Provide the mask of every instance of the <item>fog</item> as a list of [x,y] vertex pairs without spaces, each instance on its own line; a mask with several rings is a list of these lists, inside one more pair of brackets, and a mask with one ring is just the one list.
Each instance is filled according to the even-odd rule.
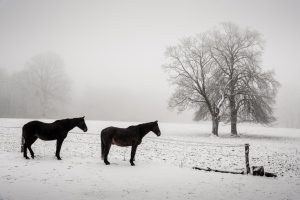
[[56,118],[60,117],[84,115],[89,119],[133,121],[152,121],[157,120],[167,122],[193,122],[193,111],[189,110],[178,115],[176,111],[172,112],[167,108],[168,100],[175,88],[168,83],[168,76],[163,71],[161,66],[166,63],[164,53],[167,46],[176,44],[180,38],[209,30],[223,21],[230,21],[243,26],[250,26],[262,33],[266,43],[262,66],[264,70],[275,69],[277,79],[282,85],[278,93],[276,114],[278,119],[278,125],[299,128],[300,114],[299,103],[300,99],[299,60],[300,33],[299,12],[300,2],[296,0],[280,1],[241,1],[237,0],[219,1],[173,1],[82,1],[67,0],[59,1],[34,1],[0,0],[0,68],[5,69],[7,73],[12,74],[23,69],[26,62],[35,56],[42,53],[53,52],[61,56],[64,62],[67,73],[72,81],[72,86],[69,104],[61,107],[60,111],[50,117]]

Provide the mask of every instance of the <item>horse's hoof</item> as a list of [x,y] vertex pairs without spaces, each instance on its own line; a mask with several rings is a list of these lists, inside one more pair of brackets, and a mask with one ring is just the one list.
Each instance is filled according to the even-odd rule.
[[27,159],[31,159],[30,158],[26,156],[25,158]]
[[135,166],[135,164],[133,163],[131,163],[131,166]]
[[32,157],[33,160],[34,158],[34,156],[30,156]]
[[57,159],[59,160],[63,160],[59,157]]
[[110,165],[110,163],[109,162],[105,162],[106,165]]

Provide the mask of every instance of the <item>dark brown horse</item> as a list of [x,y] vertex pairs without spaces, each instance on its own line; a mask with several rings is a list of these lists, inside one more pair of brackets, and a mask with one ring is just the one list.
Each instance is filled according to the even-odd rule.
[[154,122],[152,122],[141,124],[134,126],[130,126],[127,128],[108,127],[102,130],[101,135],[101,154],[102,160],[104,159],[105,164],[108,165],[110,164],[107,159],[107,158],[111,145],[117,145],[123,147],[128,146],[132,146],[131,153],[131,157],[130,162],[132,166],[136,165],[133,163],[137,147],[142,142],[142,138],[148,133],[151,131],[155,133],[158,136],[162,135],[161,134],[157,121]]
[[51,140],[57,140],[56,152],[56,156],[58,160],[61,160],[60,153],[61,147],[64,140],[66,138],[69,131],[74,128],[77,127],[86,132],[88,129],[85,123],[84,117],[79,118],[67,119],[57,120],[52,123],[45,123],[38,121],[33,121],[29,122],[23,126],[22,133],[21,152],[24,152],[24,156],[26,159],[30,159],[27,155],[27,147],[29,150],[32,158],[34,159],[34,153],[31,148],[31,146],[39,137],[39,139],[48,141]]

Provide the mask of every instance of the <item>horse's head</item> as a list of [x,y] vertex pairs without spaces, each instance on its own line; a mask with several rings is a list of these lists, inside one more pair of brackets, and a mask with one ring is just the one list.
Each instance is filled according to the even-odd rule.
[[152,127],[152,132],[153,132],[158,136],[162,135],[161,134],[158,124],[158,121],[153,122],[154,124],[153,129]]
[[77,127],[84,131],[85,133],[88,129],[85,123],[84,117],[80,117],[82,118],[78,118],[79,120],[79,124],[78,122]]

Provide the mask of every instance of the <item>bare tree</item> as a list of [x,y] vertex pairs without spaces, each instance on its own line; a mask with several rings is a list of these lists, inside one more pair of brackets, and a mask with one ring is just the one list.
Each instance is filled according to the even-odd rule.
[[210,49],[206,47],[207,35],[205,34],[200,34],[193,37],[183,38],[177,46],[168,46],[165,55],[169,60],[168,64],[163,65],[164,70],[169,73],[169,82],[177,86],[169,101],[169,108],[172,110],[177,108],[180,113],[188,108],[196,109],[195,120],[204,120],[211,119],[213,123],[212,133],[218,137],[218,126],[220,118],[220,109],[225,99],[224,92],[221,88],[222,82],[216,79],[217,74],[214,72],[216,67],[210,53]]
[[211,56],[222,74],[222,77],[229,82],[226,94],[228,100],[229,114],[228,112],[231,124],[231,134],[237,135],[237,121],[250,121],[265,124],[270,124],[276,120],[273,116],[275,102],[275,98],[277,93],[277,88],[281,85],[274,79],[274,71],[269,71],[263,72],[261,68],[261,59],[263,51],[264,42],[260,33],[250,28],[241,29],[238,25],[228,22],[230,23],[222,23],[220,27],[213,30],[210,35],[211,35],[209,49],[210,47]]
[[65,103],[68,99],[68,93],[70,89],[70,81],[65,71],[64,67],[64,63],[61,57],[53,53],[49,53],[45,54],[41,54],[34,57],[26,63],[25,69],[24,71],[27,83],[31,91],[34,95],[39,103],[39,105],[41,108],[42,117],[46,117],[48,111],[57,103]]
[[260,34],[256,31],[249,28],[242,29],[238,25],[231,23],[222,23],[220,27],[216,28],[212,31],[192,37],[182,39],[179,45],[168,47],[165,53],[170,62],[162,67],[169,73],[170,79],[170,83],[177,86],[169,101],[169,109],[177,108],[180,113],[188,108],[198,109],[195,113],[195,120],[206,120],[211,118],[213,123],[212,133],[218,135],[218,124],[220,120],[226,120],[231,122],[231,133],[237,136],[237,122],[252,122],[266,124],[268,125],[275,121],[273,114],[277,90],[280,85],[274,78],[275,74],[274,71],[263,71],[261,67],[261,60],[264,42]]

